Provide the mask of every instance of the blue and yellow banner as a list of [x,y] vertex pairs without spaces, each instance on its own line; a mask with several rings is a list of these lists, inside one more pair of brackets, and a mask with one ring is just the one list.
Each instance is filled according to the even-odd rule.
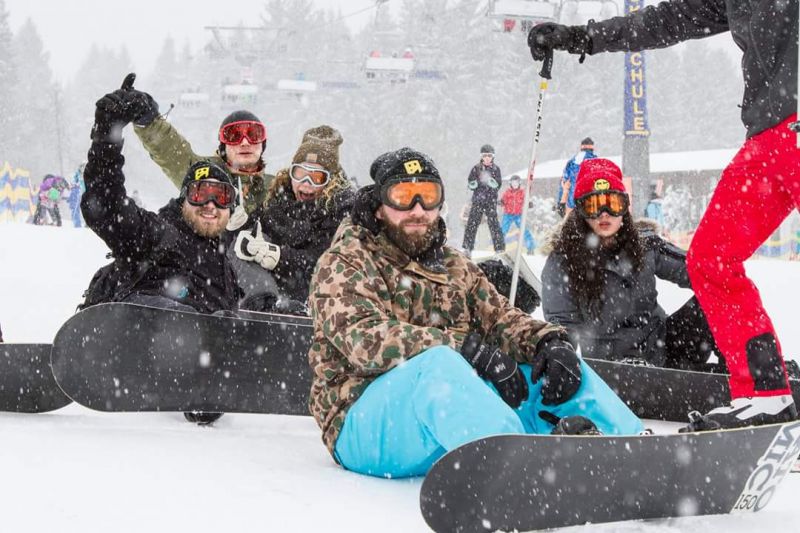
[[7,162],[3,162],[0,168],[0,222],[26,222],[34,212],[35,206],[33,199],[33,193],[30,181],[30,174],[27,170],[13,167]]
[[[644,52],[626,52],[625,57],[624,111],[624,136],[650,136],[647,109],[645,66],[645,57]],[[644,6],[644,0],[625,0],[625,13],[627,14],[641,10]]]

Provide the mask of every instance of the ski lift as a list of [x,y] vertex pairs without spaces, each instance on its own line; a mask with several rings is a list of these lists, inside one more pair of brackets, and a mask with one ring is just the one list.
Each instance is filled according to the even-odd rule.
[[408,50],[402,58],[395,55],[388,57],[383,57],[378,51],[373,51],[366,59],[364,65],[365,75],[368,82],[406,83],[414,71],[415,65],[415,60],[412,54]]
[[526,33],[536,24],[548,22],[557,22],[562,24],[575,25],[586,24],[590,19],[601,20],[619,15],[619,9],[615,0],[489,0],[487,17],[502,20],[502,28],[496,31],[513,32],[518,26],[521,31]]
[[590,19],[599,20],[603,20],[620,15],[617,3],[613,0],[562,0],[559,15],[559,23],[567,25],[585,25]]
[[223,85],[222,92],[222,101],[223,105],[228,105],[232,107],[243,108],[251,107],[256,104],[259,90],[258,86],[250,83],[243,82],[239,84],[229,84]]
[[178,108],[182,113],[184,115],[191,118],[202,118],[207,116],[210,98],[208,93],[197,91],[187,91],[180,94],[178,101]]
[[490,0],[487,13],[488,17],[502,21],[502,31],[507,33],[512,31],[518,26],[521,31],[527,32],[536,24],[547,22],[554,22],[558,20],[558,14],[561,4],[561,0]]

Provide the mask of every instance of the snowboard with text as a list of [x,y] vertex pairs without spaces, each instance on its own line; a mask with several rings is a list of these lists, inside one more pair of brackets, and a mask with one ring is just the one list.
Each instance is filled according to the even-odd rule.
[[424,519],[435,532],[524,531],[595,523],[759,511],[767,505],[800,452],[800,422],[748,428],[672,435],[609,436],[501,435],[474,441],[449,452],[437,461],[428,473],[421,488],[420,503]]
[[52,354],[52,369],[58,384],[71,399],[87,407],[103,411],[189,411],[238,412],[300,415],[308,415],[307,401],[311,384],[311,371],[307,359],[312,331],[310,318],[264,313],[241,312],[242,318],[230,318],[189,312],[173,311],[131,304],[109,303],[90,307],[71,317],[60,329],[55,338]]

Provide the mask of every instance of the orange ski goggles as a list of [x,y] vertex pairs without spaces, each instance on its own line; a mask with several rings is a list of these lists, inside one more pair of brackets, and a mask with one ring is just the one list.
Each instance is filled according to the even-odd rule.
[[388,180],[381,188],[381,202],[388,206],[401,211],[411,210],[418,202],[426,210],[432,210],[441,206],[444,201],[444,191],[441,181],[435,178],[419,177],[412,178],[405,177]]
[[576,201],[576,206],[579,213],[582,217],[591,219],[598,218],[604,211],[612,216],[621,216],[629,209],[629,200],[627,194],[618,192],[594,192],[581,198]]

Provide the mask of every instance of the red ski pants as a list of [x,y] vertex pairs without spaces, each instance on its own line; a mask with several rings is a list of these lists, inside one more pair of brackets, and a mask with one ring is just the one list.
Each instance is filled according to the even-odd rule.
[[796,146],[796,134],[788,130],[788,124],[796,119],[792,116],[783,122],[747,140],[724,171],[693,239],[687,257],[687,266],[693,289],[706,315],[715,340],[725,358],[730,374],[731,398],[790,394],[783,362],[785,388],[776,390],[756,390],[746,351],[747,342],[758,335],[771,333],[777,339],[772,322],[764,309],[758,290],[745,273],[744,262],[765,242],[792,210],[800,206],[800,151]]

